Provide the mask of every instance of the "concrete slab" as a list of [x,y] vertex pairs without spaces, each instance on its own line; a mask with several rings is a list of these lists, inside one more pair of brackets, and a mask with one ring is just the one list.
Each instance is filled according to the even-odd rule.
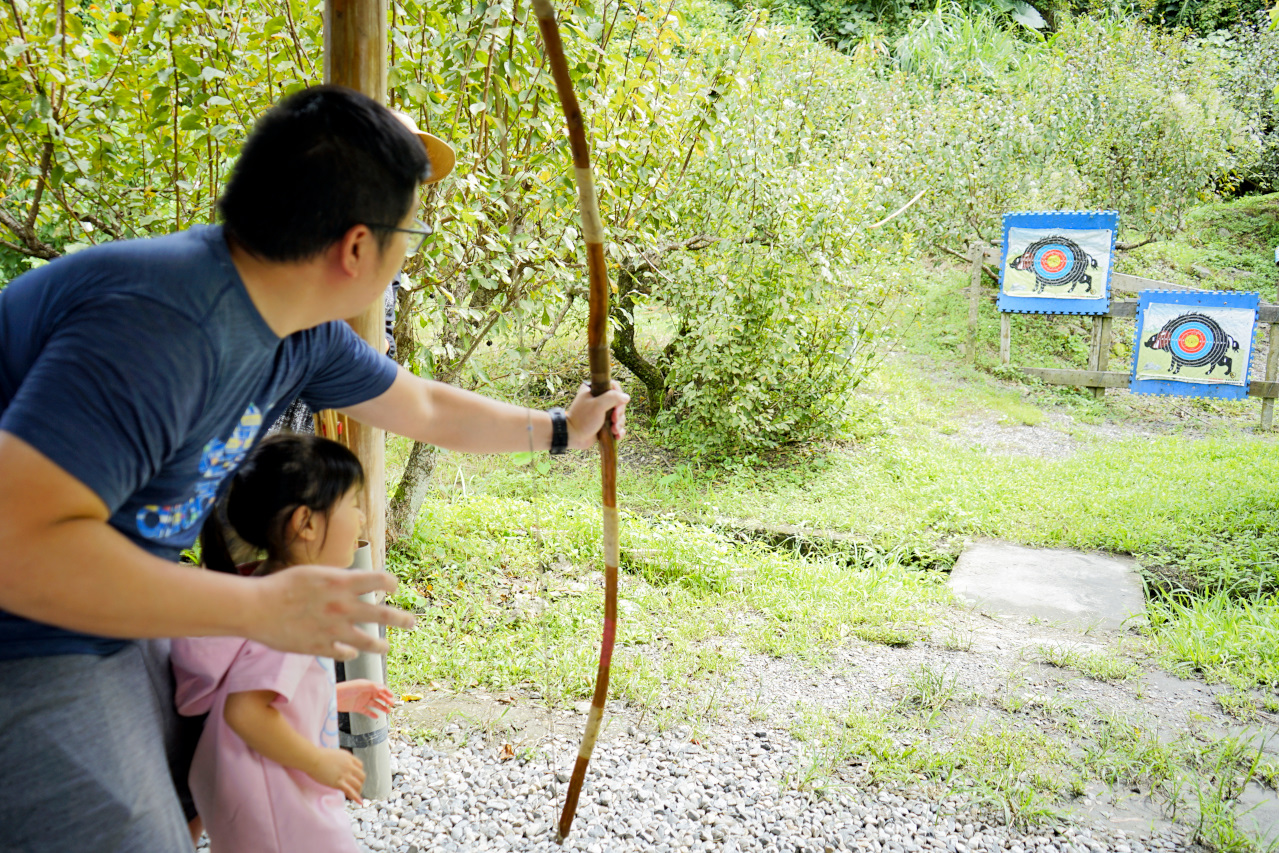
[[1099,627],[1109,630],[1123,629],[1126,620],[1144,611],[1144,591],[1133,560],[1064,549],[1034,549],[991,541],[978,541],[970,545],[960,556],[950,575],[949,584],[958,597],[996,614],[1038,617],[1083,627]]

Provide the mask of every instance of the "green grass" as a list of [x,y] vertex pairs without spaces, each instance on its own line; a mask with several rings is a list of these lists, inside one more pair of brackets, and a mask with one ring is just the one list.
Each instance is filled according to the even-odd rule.
[[[668,518],[639,516],[623,511],[618,631],[611,695],[672,722],[704,719],[714,713],[714,694],[737,667],[740,651],[727,638],[735,633],[747,650],[816,661],[851,636],[915,637],[907,626],[924,624],[950,596],[935,574],[917,572],[886,558],[860,565],[737,541],[711,528]],[[417,629],[395,635],[389,670],[396,686],[437,683],[455,688],[526,689],[555,704],[587,697],[594,683],[602,609],[598,508],[584,502],[497,497],[483,490],[505,478],[471,475],[467,497],[427,502],[413,537],[392,553],[391,567],[403,581],[394,601],[419,613]]]
[[[1273,249],[1279,242],[1279,193],[1250,197],[1198,207],[1189,214],[1185,230],[1174,239],[1149,244],[1123,256],[1115,268],[1119,271],[1207,289],[1261,291],[1264,301],[1273,301],[1279,284],[1279,272],[1274,268]],[[1205,279],[1204,272],[1213,274]]]
[[1259,685],[1279,689],[1279,597],[1242,598],[1219,592],[1206,597],[1174,596],[1153,602],[1148,607],[1149,632],[1157,641],[1166,666],[1176,670],[1194,673],[1210,681],[1225,682],[1239,689]]
[[1106,682],[1124,682],[1132,680],[1142,673],[1140,667],[1132,661],[1120,655],[1107,652],[1089,652],[1063,645],[1041,647],[1040,652],[1045,663],[1057,667],[1073,669],[1095,680]]

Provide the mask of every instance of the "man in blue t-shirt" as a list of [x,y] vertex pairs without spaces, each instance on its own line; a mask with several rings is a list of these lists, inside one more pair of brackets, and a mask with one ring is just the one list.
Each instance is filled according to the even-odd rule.
[[614,433],[622,435],[626,396],[617,389],[595,399],[582,389],[567,411],[535,412],[412,376],[358,338],[341,319],[359,314],[377,299],[426,230],[413,222],[420,186],[451,169],[451,152],[412,131],[371,99],[338,87],[311,87],[268,111],[249,137],[218,206],[224,222],[160,238],[108,244],[63,258],[20,277],[0,293],[0,781],[0,850],[177,852],[191,847],[162,744],[172,734],[173,714],[165,637],[240,635],[286,651],[343,658],[385,650],[385,643],[356,629],[357,622],[409,627],[412,617],[392,608],[361,603],[359,595],[396,586],[392,575],[307,566],[252,580],[180,566],[175,560],[194,540],[218,490],[263,430],[298,396],[314,409],[338,408],[356,420],[441,447],[478,453],[589,447],[612,409]]

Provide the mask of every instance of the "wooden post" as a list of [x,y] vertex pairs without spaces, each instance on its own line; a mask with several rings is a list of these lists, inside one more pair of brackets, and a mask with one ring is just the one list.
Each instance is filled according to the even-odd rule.
[[1000,356],[1001,364],[1005,366],[1009,366],[1011,361],[1011,314],[1006,312],[1001,312],[1000,341]]
[[[1107,316],[1093,316],[1092,339],[1090,345],[1088,370],[1093,371],[1105,371],[1107,367],[1112,334],[1112,319]],[[1095,399],[1102,399],[1105,395],[1105,387],[1096,386],[1090,388]]]
[[976,346],[977,330],[981,292],[981,280],[984,255],[983,248],[979,242],[974,241],[970,243],[969,258],[972,262],[969,293],[968,341],[966,355],[970,363],[976,364]]
[[[386,100],[388,0],[326,0],[324,11],[324,82],[345,86],[360,92],[383,104]],[[360,499],[367,519],[367,534],[374,569],[384,569],[386,513],[385,456],[385,432],[350,420],[346,442],[364,465],[365,483]],[[354,330],[380,352],[384,342],[384,319],[383,300],[381,295],[361,316],[347,320]]]
[[[1269,336],[1269,348],[1266,366],[1265,381],[1274,383],[1279,377],[1279,323],[1271,322]],[[1261,424],[1263,430],[1272,429],[1275,404],[1275,397],[1263,398]]]

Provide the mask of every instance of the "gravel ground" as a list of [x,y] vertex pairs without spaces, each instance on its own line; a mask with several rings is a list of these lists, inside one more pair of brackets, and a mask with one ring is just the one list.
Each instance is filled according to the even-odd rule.
[[[631,709],[611,704],[570,836],[563,848],[599,853],[618,851],[812,851],[948,851],[1059,851],[1077,853],[1199,850],[1184,824],[1172,824],[1148,800],[1091,786],[1069,815],[1029,830],[1013,829],[958,794],[940,799],[906,787],[870,786],[857,768],[847,768],[817,794],[793,790],[812,754],[788,731],[798,705],[837,713],[842,707],[888,707],[905,682],[924,665],[943,670],[968,700],[957,712],[977,721],[1002,715],[992,699],[999,691],[1018,690],[1050,706],[1048,696],[1171,732],[1193,723],[1227,731],[1233,723],[1213,701],[1218,689],[1153,671],[1127,684],[1105,684],[1039,662],[1043,647],[1070,644],[1082,650],[1113,648],[1129,634],[1088,633],[1031,620],[951,610],[929,640],[900,650],[854,641],[843,644],[821,667],[740,652],[740,666],[721,689],[715,712],[696,729],[678,727],[659,732],[642,727]],[[394,742],[394,792],[389,801],[349,807],[360,843],[370,851],[551,851],[570,769],[578,746],[585,707],[552,715],[526,696],[439,695],[440,708],[457,708],[456,701],[495,702],[489,720],[443,711],[428,725],[406,705],[395,713],[402,737]],[[436,731],[430,742],[414,744],[405,737],[414,726]],[[526,723],[502,729],[512,701]]]
[[[931,802],[888,791],[841,790],[822,796],[780,791],[779,783],[800,761],[794,741],[773,732],[724,729],[698,744],[690,742],[686,730],[658,737],[630,728],[627,734],[597,748],[574,827],[563,848],[598,853],[606,851],[788,851],[822,853],[829,851],[1048,851],[1138,853],[1144,851],[1189,849],[1181,832],[1169,829],[1150,835],[1133,834],[1102,821],[1024,833],[966,816],[960,800]],[[360,844],[369,851],[553,851],[556,824],[570,764],[577,747],[576,737],[562,735],[543,744],[545,759],[503,761],[498,748],[486,743],[445,751],[398,742],[395,747],[394,793],[388,802],[349,808]]]

